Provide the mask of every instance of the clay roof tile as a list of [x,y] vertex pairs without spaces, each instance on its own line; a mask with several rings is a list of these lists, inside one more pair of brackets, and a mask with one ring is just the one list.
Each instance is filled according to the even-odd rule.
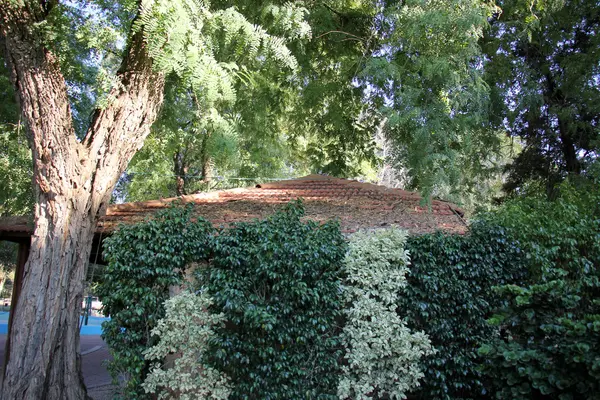
[[[421,197],[418,193],[361,182],[322,175],[309,175],[301,178],[260,184],[255,187],[233,189],[187,195],[181,197],[111,205],[99,222],[97,232],[111,233],[120,223],[134,223],[142,220],[153,212],[167,207],[176,200],[186,203],[193,203],[196,214],[218,224],[262,218],[272,214],[280,205],[300,197],[304,199],[306,218],[322,221],[336,218],[340,220],[343,232],[350,232],[359,229],[370,229],[393,225],[399,226],[416,234],[441,230],[453,233],[466,233],[466,225],[462,217],[465,213],[454,204],[439,200],[433,200],[430,208],[421,205]],[[26,217],[0,218],[0,238],[7,238],[32,234],[32,226]]]

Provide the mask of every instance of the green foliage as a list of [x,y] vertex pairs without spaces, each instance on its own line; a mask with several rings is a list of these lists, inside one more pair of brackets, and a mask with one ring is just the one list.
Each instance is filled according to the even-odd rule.
[[387,118],[386,133],[394,148],[394,158],[398,166],[406,169],[411,180],[410,184],[428,195],[449,187],[452,194],[476,183],[480,175],[489,169],[489,157],[499,146],[498,132],[486,126],[488,103],[488,87],[484,81],[481,51],[478,44],[488,23],[487,18],[496,10],[493,3],[470,0],[437,1],[416,0],[387,2],[376,21],[375,31],[380,43],[359,77],[370,85],[370,92]]
[[4,100],[0,106],[0,124],[15,124],[18,122],[19,118],[18,108],[16,102],[16,96],[14,88],[10,80],[9,73],[3,53],[0,56],[0,95]]
[[0,216],[19,215],[31,214],[33,207],[32,179],[33,171],[33,163],[31,157],[31,152],[23,133],[24,128],[17,125],[4,124],[0,123],[0,174],[4,177],[0,182]]
[[496,333],[495,329],[486,323],[499,300],[493,290],[493,286],[523,281],[525,272],[520,261],[523,255],[517,243],[512,240],[504,228],[492,223],[477,222],[473,225],[469,234],[463,236],[438,233],[409,238],[406,248],[410,252],[412,261],[407,278],[408,283],[404,295],[398,298],[397,305],[409,328],[426,332],[437,354],[425,359],[425,376],[419,389],[414,394],[422,399],[447,399],[486,398],[485,382],[478,368],[482,361],[477,354],[478,347]]
[[9,74],[2,54],[0,54],[0,96],[3,100],[0,106],[0,174],[3,178],[0,182],[0,216],[15,215],[26,215],[32,211],[33,201],[32,184],[33,164],[29,147],[25,135],[25,128],[21,125],[14,89],[9,79]]
[[195,294],[185,291],[171,298],[165,302],[165,317],[158,321],[157,326],[152,329],[151,334],[158,338],[158,343],[144,352],[146,360],[154,361],[149,373],[142,386],[147,393],[156,394],[159,399],[178,399],[183,400],[206,399],[227,399],[230,391],[227,378],[207,365],[203,361],[206,356],[209,341],[214,335],[214,328],[224,324],[224,314],[212,314],[207,311],[212,304],[212,300],[205,293]]
[[396,311],[396,303],[406,285],[405,275],[408,271],[409,256],[404,247],[408,233],[394,229],[371,232],[358,232],[351,237],[345,261],[346,281],[343,288],[348,306],[345,310],[346,320],[342,336],[346,351],[342,377],[338,386],[338,394],[340,399],[405,398],[408,391],[419,384],[419,380],[423,375],[420,361],[422,357],[433,354],[430,342],[426,334],[422,332],[413,333]]
[[525,285],[509,285],[499,288],[498,292],[505,300],[504,307],[499,308],[490,322],[504,330],[505,334],[488,342],[479,349],[486,360],[485,371],[494,381],[497,399],[527,399],[541,397],[551,399],[600,399],[600,193],[597,182],[579,187],[564,183],[560,188],[560,197],[552,202],[535,195],[515,200],[504,205],[498,213],[487,216],[489,220],[500,221],[519,241],[527,256],[525,265],[532,275]]
[[580,174],[597,156],[600,145],[598,127],[600,120],[600,92],[598,88],[598,79],[600,56],[600,39],[597,33],[600,26],[600,11],[596,2],[591,0],[542,1],[533,3],[523,0],[500,0],[496,3],[503,10],[490,19],[491,23],[481,43],[486,56],[485,77],[491,91],[491,107],[490,122],[523,144],[523,150],[516,158],[510,169],[510,178],[506,183],[506,189],[519,192],[529,181],[542,181],[548,194],[569,174]]
[[119,374],[125,374],[127,380],[122,394],[128,399],[140,398],[144,397],[141,385],[149,370],[149,362],[144,359],[143,352],[157,340],[151,336],[151,331],[165,314],[163,304],[169,295],[169,287],[181,284],[185,267],[191,262],[206,259],[210,250],[209,243],[212,227],[207,221],[199,220],[192,223],[191,218],[192,208],[173,208],[158,212],[154,218],[138,224],[121,226],[112,236],[106,239],[105,254],[108,264],[104,271],[104,275],[97,292],[104,305],[104,314],[112,318],[103,323],[103,338],[110,348],[113,359],[108,364],[108,369],[117,384]]
[[336,327],[336,318],[341,315],[342,300],[340,291],[342,264],[346,247],[338,224],[329,222],[323,225],[313,222],[302,222],[303,206],[300,202],[289,204],[284,210],[263,221],[237,224],[228,230],[220,232],[215,241],[213,259],[202,280],[215,303],[211,310],[224,314],[227,321],[225,328],[218,329],[211,351],[212,365],[230,377],[232,382],[231,399],[253,398],[270,399],[335,398],[339,372],[338,361],[341,357],[339,333]]
[[286,46],[286,40],[269,34],[262,26],[250,23],[235,7],[219,8],[218,1],[215,5],[203,0],[182,0],[174,2],[165,0],[142,4],[140,18],[134,25],[135,30],[143,27],[143,32],[148,41],[148,50],[155,62],[156,68],[167,73],[173,72],[189,86],[194,94],[199,111],[210,113],[212,108],[217,107],[221,104],[232,104],[236,98],[235,82],[237,78],[237,72],[246,60],[255,65],[263,58],[263,64],[269,62],[293,71],[297,70],[297,62]]
[[289,134],[296,142],[295,147],[303,150],[301,155],[309,165],[312,172],[319,172],[342,177],[354,177],[363,172],[363,162],[374,164],[376,160],[373,136],[381,120],[376,107],[365,99],[364,89],[356,78],[376,46],[376,37],[373,27],[379,5],[372,1],[335,1],[306,3],[309,11],[307,19],[313,30],[313,39],[304,43],[297,53],[300,69],[299,74],[303,81],[300,94],[291,104],[293,114],[296,118],[290,119]]

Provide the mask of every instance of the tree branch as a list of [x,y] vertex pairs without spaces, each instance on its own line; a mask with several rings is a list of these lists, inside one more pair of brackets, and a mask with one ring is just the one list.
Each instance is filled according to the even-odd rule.
[[117,75],[118,84],[109,92],[110,103],[107,107],[95,110],[86,137],[82,143],[88,150],[86,156],[97,161],[94,166],[94,175],[92,185],[94,191],[102,192],[113,187],[133,156],[142,146],[158,113],[163,101],[164,81],[164,74],[154,71],[152,60],[148,54],[143,32],[140,30],[132,35],[129,46]]
[[364,39],[358,36],[344,31],[337,30],[333,30],[324,33],[316,37],[315,39],[318,39],[326,35],[334,33],[339,33],[344,34],[350,36],[356,40],[361,41],[365,40]]
[[[26,125],[34,160],[34,173],[38,189],[46,193],[64,192],[67,188],[59,177],[68,175],[69,165],[78,146],[74,131],[66,84],[60,69],[58,58],[51,51],[40,44],[44,42],[40,32],[36,27],[45,17],[41,3],[31,1],[19,6],[17,2],[5,2],[0,9],[0,34],[4,37],[7,59],[12,71],[12,80],[17,92],[18,100]],[[49,181],[58,183],[50,187]]]

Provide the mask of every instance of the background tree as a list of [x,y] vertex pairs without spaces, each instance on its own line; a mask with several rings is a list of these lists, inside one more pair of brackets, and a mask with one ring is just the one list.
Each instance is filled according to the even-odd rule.
[[600,120],[600,40],[597,34],[600,24],[600,11],[594,1],[580,0],[559,2],[550,0],[533,4],[516,0],[498,1],[501,11],[494,14],[491,25],[482,41],[486,56],[485,66],[486,78],[490,88],[493,108],[490,120],[496,126],[505,130],[513,139],[523,143],[523,149],[509,169],[510,177],[505,189],[512,191],[522,188],[524,184],[533,180],[543,181],[548,193],[568,175],[578,175],[585,171],[589,163],[597,157],[600,144],[600,131],[598,127]]
[[[280,106],[272,116],[279,120],[278,128],[290,145],[292,160],[297,160],[313,172],[320,172],[340,176],[355,176],[363,172],[361,163],[375,161],[372,132],[378,120],[369,103],[364,101],[363,91],[353,80],[375,44],[372,26],[377,9],[377,3],[371,0],[361,1],[333,0],[324,2],[296,1],[290,10],[289,2],[269,1],[258,9],[253,1],[228,1],[236,6],[253,22],[268,27],[280,36],[290,37],[289,46],[298,63],[297,79],[290,85],[281,84],[280,95],[278,99]],[[290,28],[297,25],[298,17],[290,17],[297,11],[302,11],[312,34],[308,36],[290,33]]]
[[301,93],[292,107],[296,116],[293,121],[291,135],[294,140],[304,144],[305,156],[313,172],[320,172],[342,177],[355,177],[369,172],[369,167],[376,162],[374,134],[381,118],[372,104],[365,98],[364,89],[355,80],[377,45],[373,22],[378,10],[377,3],[372,1],[331,1],[312,4],[308,18],[312,27],[314,39],[304,45],[298,56],[305,84],[301,88]]
[[404,169],[409,179],[409,187],[420,189],[425,195],[444,193],[454,195],[477,182],[479,175],[490,167],[486,163],[499,145],[498,133],[487,124],[488,88],[483,79],[482,56],[478,43],[487,24],[487,18],[495,9],[492,4],[468,0],[438,2],[426,1],[386,2],[377,15],[374,26],[379,46],[373,50],[360,75],[361,82],[387,119],[385,131],[393,147],[393,157],[397,166]]
[[[235,181],[236,178],[282,177],[288,163],[295,163],[282,124],[285,117],[280,109],[286,107],[285,97],[292,89],[282,88],[276,79],[257,66],[258,73],[246,68],[237,72],[240,76],[235,86],[236,97],[234,102],[207,109],[194,100],[194,96],[177,81],[167,85],[165,106],[144,147],[135,157],[128,170],[131,177],[124,184],[128,201],[189,194],[214,187],[212,179],[218,177],[221,185],[248,185],[247,180]],[[227,181],[227,177],[234,177],[234,181]]]
[[375,9],[371,2],[266,2],[258,9],[252,1],[219,2],[221,7],[236,6],[253,24],[258,24],[286,39],[289,47],[298,61],[298,67],[293,78],[281,74],[276,60],[249,58],[235,47],[220,46],[219,60],[240,64],[241,59],[246,68],[237,70],[234,102],[212,102],[209,107],[203,102],[193,111],[194,100],[190,96],[190,91],[176,83],[174,102],[168,99],[147,145],[134,159],[128,171],[130,175],[122,183],[123,191],[129,201],[178,195],[217,187],[213,184],[207,186],[205,177],[211,172],[226,180],[218,182],[221,187],[249,185],[248,179],[277,178],[320,172],[343,176],[363,175],[371,170],[375,157],[372,132],[379,116],[363,100],[362,89],[352,81],[363,57],[367,54],[371,34],[370,26]]
[[32,174],[31,155],[26,140],[23,127],[20,120],[18,107],[15,96],[14,88],[10,80],[4,57],[0,53],[0,97],[4,100],[0,106],[0,174],[4,177],[0,183],[0,216],[13,215],[24,215],[30,213],[32,209],[32,199],[31,178]]
[[[374,136],[381,126],[392,146],[391,157],[396,167],[406,172],[408,187],[465,204],[477,204],[497,194],[502,166],[510,156],[503,149],[502,130],[489,122],[489,88],[484,80],[483,57],[479,42],[496,7],[475,1],[387,3],[334,1],[325,3],[295,2],[293,6],[271,1],[257,9],[249,1],[223,2],[223,6],[234,4],[252,20],[291,38],[289,46],[299,63],[295,80],[282,81],[269,74],[268,65],[260,76],[250,76],[237,82],[235,106],[222,104],[218,114],[235,124],[225,125],[231,134],[212,149],[214,156],[231,155],[221,159],[223,165],[213,164],[223,175],[232,174],[247,178],[270,172],[274,176],[307,171],[326,173],[345,177],[366,176],[378,163]],[[148,151],[139,157],[141,170],[133,180],[131,194],[142,188],[146,198],[174,195],[173,175],[166,163],[172,163],[170,154],[159,155],[157,164],[149,146]],[[312,40],[306,40],[289,30],[297,10],[304,12],[312,33]],[[203,176],[201,167],[176,168],[173,164],[173,171],[188,171],[188,176]],[[186,157],[176,156],[173,161],[201,159],[197,150],[188,152]],[[283,155],[289,159],[286,163],[272,164]],[[219,55],[226,59],[231,55],[221,50]]]
[[215,110],[207,110],[205,116],[199,108],[194,95],[189,86],[174,76],[168,79],[165,104],[150,136],[141,150],[134,158],[128,169],[128,176],[122,180],[121,185],[128,201],[136,201],[162,197],[179,196],[192,193],[203,183],[210,179],[215,160],[220,161],[219,167],[227,167],[227,163],[235,162],[237,147],[237,139],[233,121],[224,117]]

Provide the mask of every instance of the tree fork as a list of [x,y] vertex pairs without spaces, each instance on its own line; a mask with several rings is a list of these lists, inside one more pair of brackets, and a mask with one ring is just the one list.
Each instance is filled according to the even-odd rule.
[[148,134],[163,100],[164,77],[153,70],[141,29],[131,36],[127,52],[117,76],[121,85],[111,91],[110,96],[114,100],[106,107],[95,112],[86,137],[80,144],[75,137],[65,81],[57,57],[45,46],[36,26],[44,20],[56,1],[3,2],[0,8],[0,33],[4,38],[7,56],[22,113],[26,124],[34,161],[35,221],[29,258],[25,265],[20,298],[14,309],[7,365],[2,380],[2,399],[87,399],[80,368],[78,320],[83,291],[83,284],[97,220],[104,213],[117,180]]

